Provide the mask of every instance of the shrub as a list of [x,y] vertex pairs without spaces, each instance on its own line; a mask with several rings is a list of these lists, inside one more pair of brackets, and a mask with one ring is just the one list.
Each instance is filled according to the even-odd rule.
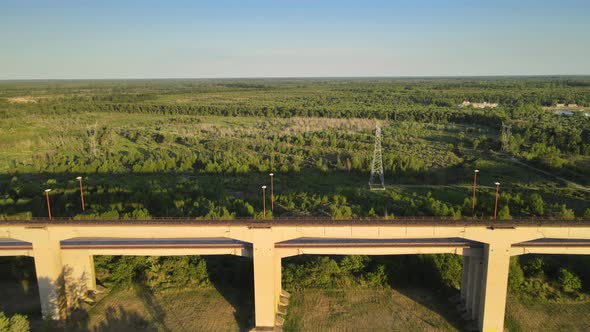
[[30,328],[28,320],[26,316],[22,315],[16,314],[11,317],[7,317],[3,312],[0,312],[0,331],[5,332],[29,332]]
[[503,220],[507,220],[512,219],[511,215],[510,214],[509,207],[506,205],[503,206],[503,207],[499,209],[498,214],[498,218]]
[[562,290],[568,293],[573,293],[579,291],[582,287],[582,283],[580,278],[571,272],[564,268],[560,268],[558,275],[558,281],[560,286]]
[[533,258],[524,265],[524,271],[527,277],[542,277],[544,274],[544,261],[540,258]]
[[524,272],[519,262],[517,257],[511,257],[510,261],[509,272],[509,277],[508,282],[510,290],[515,291],[519,290],[524,282],[525,281]]

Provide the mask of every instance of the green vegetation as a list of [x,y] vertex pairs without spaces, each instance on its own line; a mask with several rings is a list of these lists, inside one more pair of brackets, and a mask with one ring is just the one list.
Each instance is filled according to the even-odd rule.
[[457,313],[453,313],[448,303],[436,295],[423,290],[410,288],[399,290],[384,289],[378,290],[371,289],[339,290],[306,289],[293,295],[289,307],[289,311],[283,331],[361,331],[369,329],[373,331],[460,331],[463,326]]
[[[494,181],[501,181],[498,218],[547,217],[565,220],[590,217],[590,118],[578,112],[571,116],[554,115],[550,106],[559,103],[574,103],[590,109],[590,77],[553,77],[549,78],[322,80],[209,80],[0,82],[0,219],[46,217],[44,190],[49,187],[53,216],[80,219],[144,219],[174,217],[229,219],[241,217],[260,218],[262,207],[260,186],[269,182],[268,172],[275,173],[273,217],[323,217],[343,219],[359,217],[442,216],[452,218],[488,218],[494,214]],[[387,257],[296,257],[284,261],[284,287],[293,293],[293,305],[286,326],[294,331],[318,320],[310,310],[314,302],[322,301],[326,329],[339,329],[354,320],[383,323],[377,329],[413,329],[422,320],[432,323],[427,329],[457,329],[456,317],[437,306],[416,314],[421,318],[399,323],[375,319],[370,310],[389,317],[403,314],[400,308],[386,304],[392,299],[409,308],[404,295],[419,303],[437,303],[460,288],[461,258],[449,254]],[[180,289],[189,289],[193,297],[215,298],[220,294],[234,307],[236,319],[219,319],[231,329],[247,327],[251,322],[251,262],[224,258],[178,257],[100,257],[95,260],[98,283],[114,290],[79,321],[100,331],[95,315],[104,315],[108,303],[140,303],[137,317],[114,306],[106,321],[119,322],[123,316],[137,329],[191,330],[197,326],[177,326],[167,321],[174,311],[172,298],[184,296]],[[590,275],[583,258],[523,257],[511,260],[510,291],[507,324],[515,330],[536,330],[522,318],[527,306],[541,312],[561,303],[586,309]],[[382,127],[386,191],[373,192],[367,190],[376,122]],[[26,259],[7,260],[0,271],[29,297],[34,298],[34,273]],[[500,103],[497,109],[481,109],[458,106],[464,101]],[[504,152],[498,135],[503,123],[513,126]],[[478,169],[477,208],[472,210],[473,169]],[[81,211],[77,176],[83,177],[86,212]],[[195,313],[185,314],[178,321],[199,321]],[[217,297],[216,303],[228,314],[232,310]],[[160,303],[162,312],[156,313],[148,300]],[[425,298],[410,294],[430,292]],[[34,316],[32,308],[20,311]],[[344,314],[357,310],[358,317]]]
[[[267,172],[276,172],[278,209],[273,211],[275,216],[315,215],[336,217],[410,215],[470,216],[469,189],[472,169],[481,168],[478,216],[492,214],[491,185],[496,179],[502,181],[501,218],[539,215],[568,218],[583,217],[589,201],[589,192],[563,183],[562,179],[529,169],[500,153],[499,131],[502,122],[513,124],[507,152],[533,166],[584,185],[590,180],[590,119],[582,115],[558,116],[540,106],[571,100],[582,106],[589,105],[590,80],[586,78],[555,78],[551,79],[437,80],[352,80],[134,81],[0,82],[0,213],[6,217],[45,216],[42,190],[49,186],[55,216],[86,218],[145,218],[167,216],[184,216],[214,218],[254,217],[260,212],[259,185],[268,181]],[[370,166],[375,118],[383,128],[384,167],[389,191],[378,194],[364,192]],[[75,177],[83,175],[89,212],[80,214]],[[464,99],[501,103],[495,110],[458,107]]]
[[11,332],[29,332],[30,328],[29,323],[27,317],[22,315],[16,314],[8,318],[3,312],[0,312],[0,331]]

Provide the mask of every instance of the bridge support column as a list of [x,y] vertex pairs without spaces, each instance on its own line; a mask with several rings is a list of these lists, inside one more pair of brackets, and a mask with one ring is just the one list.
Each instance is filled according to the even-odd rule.
[[507,292],[510,254],[510,244],[485,244],[484,249],[482,281],[481,286],[482,288],[480,306],[479,325],[481,331],[488,332],[502,332],[504,328],[505,309]]
[[250,229],[257,233],[253,245],[254,283],[255,317],[256,330],[265,330],[274,329],[275,325],[276,311],[276,300],[277,298],[275,281],[277,277],[276,269],[280,268],[280,264],[277,268],[277,260],[275,256],[275,252],[274,243],[272,239],[272,233],[271,229]]
[[471,257],[470,267],[472,272],[472,277],[471,290],[470,295],[471,299],[470,301],[471,305],[468,309],[471,314],[471,319],[477,322],[480,312],[480,304],[482,289],[482,257]]
[[480,283],[478,283],[479,278],[477,274],[477,267],[479,258],[474,257],[470,257],[467,272],[467,286],[465,304],[465,309],[467,313],[467,317],[473,318],[473,313],[475,297],[476,293],[480,287]]
[[460,293],[461,299],[461,303],[466,304],[466,300],[468,296],[468,287],[469,277],[470,257],[468,256],[463,256],[463,266],[462,273],[461,286]]
[[274,265],[275,271],[274,278],[275,294],[275,307],[279,307],[278,306],[280,300],[282,289],[282,259],[280,255],[275,254],[275,261]]
[[38,241],[33,241],[33,248],[34,260],[39,291],[42,314],[44,319],[62,320],[66,318],[66,303],[64,289],[64,278],[61,259],[59,241],[50,241],[47,234],[43,234]]
[[93,256],[85,250],[62,250],[62,255],[63,273],[65,285],[65,291],[67,300],[68,308],[73,309],[79,308],[85,298],[88,291],[96,289],[96,281],[95,276]]

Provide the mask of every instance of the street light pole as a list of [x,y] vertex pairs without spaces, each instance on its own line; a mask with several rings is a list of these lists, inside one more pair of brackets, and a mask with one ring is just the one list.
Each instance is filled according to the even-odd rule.
[[270,173],[271,183],[271,188],[270,186],[271,192],[271,211],[274,212],[274,173]]
[[474,178],[473,191],[472,204],[472,208],[473,214],[475,213],[476,199],[476,187],[477,181],[476,183],[477,175],[479,171],[480,170],[476,169],[474,171]]
[[498,201],[499,193],[499,188],[500,184],[499,182],[495,182],[496,187],[495,204],[494,215],[494,219],[497,219]]
[[50,207],[49,192],[53,189],[45,189],[46,199],[48,214],[49,221],[50,220],[52,220],[51,207]]
[[266,213],[265,198],[265,194],[266,186],[262,186],[263,196],[263,219],[267,218],[266,217]]
[[84,195],[83,194],[82,178],[83,177],[79,176],[75,179],[79,180],[80,192],[81,201],[82,211],[85,211]]

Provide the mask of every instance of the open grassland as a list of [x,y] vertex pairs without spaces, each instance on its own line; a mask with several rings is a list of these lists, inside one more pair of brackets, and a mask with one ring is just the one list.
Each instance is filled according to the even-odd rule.
[[[459,316],[452,304],[430,290],[418,288],[390,290],[367,289],[363,290],[330,290],[306,289],[293,293],[285,325],[285,331],[455,331],[463,331],[467,325]],[[520,299],[509,295],[506,310],[506,330],[512,332],[537,331],[588,331],[590,327],[590,318],[588,314],[590,307],[590,300],[577,301],[536,301]]]
[[564,301],[554,302],[530,300],[520,300],[512,296],[508,297],[506,312],[506,329],[511,332],[540,331],[590,331],[590,300],[578,301]]
[[[114,290],[86,312],[79,313],[69,322],[64,326],[63,331],[193,331],[243,331],[250,323],[249,313],[253,308],[251,303],[247,303],[239,294],[239,290],[233,290],[227,294],[227,298],[215,289],[198,289],[170,290],[153,293],[144,289]],[[62,328],[55,328],[56,332]],[[234,301],[243,301],[238,303]]]
[[292,294],[285,326],[285,331],[430,331],[459,331],[463,326],[458,314],[452,311],[453,307],[450,303],[446,303],[435,294],[422,289],[386,290],[365,289],[351,290],[331,290],[305,289]]

